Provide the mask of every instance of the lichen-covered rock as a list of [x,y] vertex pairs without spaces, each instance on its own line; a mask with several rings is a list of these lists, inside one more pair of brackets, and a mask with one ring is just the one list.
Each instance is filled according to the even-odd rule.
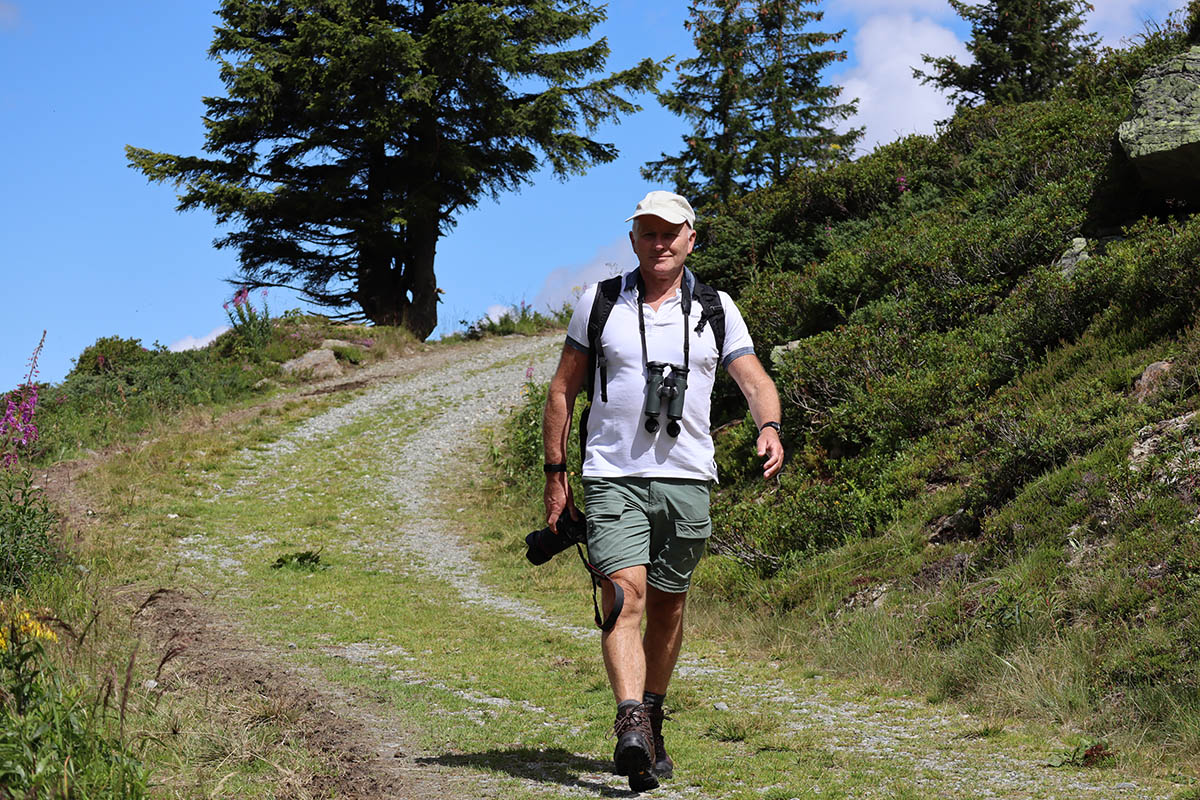
[[287,374],[307,372],[314,378],[319,378],[339,377],[344,373],[331,350],[319,349],[310,351],[299,357],[286,362],[281,365],[281,371]]
[[1144,182],[1151,187],[1166,192],[1193,189],[1200,174],[1200,46],[1194,46],[1187,51],[1147,71],[1134,87],[1132,117],[1118,127],[1118,138],[1124,150],[1134,163]]
[[1054,263],[1064,277],[1070,277],[1078,265],[1090,258],[1087,239],[1080,237],[1073,239],[1070,245]]

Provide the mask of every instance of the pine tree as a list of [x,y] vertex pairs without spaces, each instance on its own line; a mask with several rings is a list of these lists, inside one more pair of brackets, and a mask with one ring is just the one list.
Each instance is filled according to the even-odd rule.
[[342,311],[340,317],[404,326],[423,339],[437,327],[437,291],[434,268],[437,241],[454,225],[455,215],[480,200],[520,186],[544,159],[561,179],[617,157],[614,146],[588,138],[600,124],[639,109],[624,94],[652,90],[663,68],[648,59],[625,71],[588,79],[603,67],[609,51],[604,39],[566,50],[604,19],[604,10],[583,0],[507,0],[501,3],[442,0],[223,0],[210,55],[218,61],[227,96],[206,99],[206,157],[171,155],[128,146],[128,161],[154,181],[171,181],[181,188],[178,210],[204,207],[235,229],[214,244],[238,249],[240,282],[250,287],[283,286],[297,289],[313,302]]
[[673,90],[659,93],[660,102],[670,111],[689,120],[694,130],[683,137],[684,152],[646,164],[641,173],[648,179],[666,180],[700,206],[722,202],[763,184],[781,179],[789,170],[802,165],[822,165],[847,157],[863,131],[855,128],[838,134],[835,125],[855,114],[855,102],[840,103],[841,87],[821,85],[820,74],[828,65],[846,58],[846,52],[822,47],[839,42],[845,31],[833,33],[809,32],[804,28],[823,19],[823,12],[806,8],[820,0],[695,0],[685,26],[692,31],[698,55],[681,63]]
[[922,56],[923,61],[933,68],[929,74],[914,68],[914,76],[947,92],[959,107],[968,106],[981,102],[1014,103],[1047,98],[1052,89],[1063,81],[1075,66],[1092,56],[1099,37],[1081,32],[1085,13],[1094,8],[1082,0],[992,0],[978,5],[958,0],[948,0],[955,11],[971,23],[972,35],[966,46],[975,63],[962,65],[953,57]]

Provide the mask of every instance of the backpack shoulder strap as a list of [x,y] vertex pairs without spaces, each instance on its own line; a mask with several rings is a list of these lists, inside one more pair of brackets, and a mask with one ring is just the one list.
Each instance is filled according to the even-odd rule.
[[601,343],[601,335],[608,318],[619,297],[624,276],[619,274],[598,284],[587,326],[587,333],[589,352],[589,363],[587,389],[589,403],[593,401],[595,393],[596,372],[598,367],[600,374],[600,384],[601,400],[607,403],[607,361],[604,355]]
[[701,334],[706,324],[712,327],[718,353],[718,363],[723,353],[725,338],[725,312],[717,290],[698,281],[694,283],[693,295],[702,307],[701,318],[695,330],[696,334]]

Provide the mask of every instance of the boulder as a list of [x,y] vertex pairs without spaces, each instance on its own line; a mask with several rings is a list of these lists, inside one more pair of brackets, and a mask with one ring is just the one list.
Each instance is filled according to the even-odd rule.
[[325,349],[317,349],[306,353],[281,365],[281,369],[284,374],[302,373],[306,372],[313,378],[341,377],[343,371],[332,351]]
[[1136,167],[1144,183],[1149,187],[1165,193],[1194,193],[1197,180],[1200,176],[1200,46],[1193,46],[1187,51],[1147,71],[1134,87],[1132,116],[1118,127],[1118,137],[1121,145]]
[[770,354],[770,360],[773,367],[777,371],[783,366],[785,355],[789,352],[799,347],[803,340],[794,340],[782,345],[773,347]]
[[1064,277],[1070,277],[1078,265],[1090,258],[1087,239],[1080,237],[1073,239],[1070,245],[1054,263]]
[[1158,361],[1149,365],[1135,383],[1131,397],[1138,402],[1145,402],[1154,392],[1169,372],[1172,366],[1172,362],[1166,361]]

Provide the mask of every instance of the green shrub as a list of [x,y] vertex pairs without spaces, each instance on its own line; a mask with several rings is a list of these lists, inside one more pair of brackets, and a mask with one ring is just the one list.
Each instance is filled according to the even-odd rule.
[[152,355],[138,339],[114,337],[100,337],[94,344],[87,346],[75,361],[74,367],[68,374],[68,378],[78,375],[101,375],[125,372],[134,368]]
[[50,536],[56,520],[39,489],[34,489],[28,470],[19,468],[0,468],[0,592],[8,592],[25,586],[41,572],[51,570],[57,564],[58,550]]

